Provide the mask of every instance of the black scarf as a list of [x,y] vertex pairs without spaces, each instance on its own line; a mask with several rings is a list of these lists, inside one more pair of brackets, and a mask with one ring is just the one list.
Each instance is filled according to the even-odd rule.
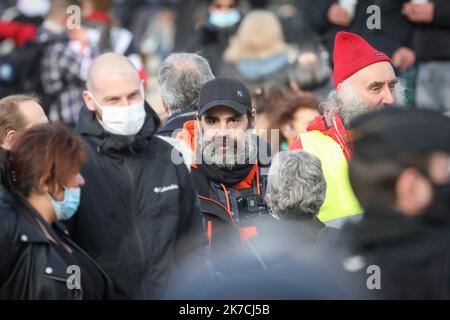
[[[240,164],[236,165],[230,170],[225,170],[218,167],[214,165],[208,165],[203,159],[202,163],[197,164],[198,169],[202,171],[209,179],[217,183],[222,183],[229,186],[232,186],[241,182],[248,176],[255,164],[256,163],[244,164]],[[265,164],[260,161],[261,157],[261,152],[268,152],[268,156],[271,157],[270,150],[271,152],[270,145],[266,141],[256,136],[257,152],[256,158],[258,162],[258,167],[270,167],[270,162]],[[200,151],[202,147],[198,146],[200,147],[196,151],[196,157],[201,158],[202,156]],[[261,147],[264,143],[265,147],[261,151]]]
[[248,176],[254,165],[255,164],[249,164],[237,165],[230,170],[225,170],[218,167],[214,165],[209,165],[203,162],[203,163],[197,165],[200,170],[212,181],[220,183],[224,183],[225,185],[232,186],[244,180]]

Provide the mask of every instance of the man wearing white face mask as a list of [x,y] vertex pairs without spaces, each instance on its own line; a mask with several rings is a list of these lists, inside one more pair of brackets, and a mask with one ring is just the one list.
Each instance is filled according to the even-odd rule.
[[86,189],[82,190],[81,201],[78,212],[69,223],[75,241],[95,258],[111,277],[115,287],[116,298],[139,299],[161,298],[166,290],[174,268],[180,267],[192,258],[198,261],[206,261],[206,236],[203,231],[201,214],[197,206],[194,188],[185,164],[172,161],[172,154],[177,154],[169,144],[154,136],[160,124],[157,115],[145,101],[141,82],[138,72],[128,58],[114,53],[108,53],[97,58],[89,70],[87,81],[87,90],[82,94],[87,107],[81,110],[77,129],[86,143],[87,159],[81,170],[86,182]]

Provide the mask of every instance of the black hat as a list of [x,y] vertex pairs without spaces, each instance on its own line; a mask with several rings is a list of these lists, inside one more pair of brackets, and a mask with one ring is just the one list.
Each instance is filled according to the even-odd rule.
[[450,119],[440,113],[432,111],[409,109],[405,107],[385,107],[383,109],[365,114],[355,119],[351,124],[351,130],[354,147],[354,156],[369,160],[388,158],[397,156],[401,154],[419,154],[431,151],[442,151],[450,153]]
[[226,106],[231,108],[239,114],[242,115],[252,110],[250,93],[246,86],[240,80],[230,77],[218,77],[207,82],[202,88],[199,95],[198,110],[198,115],[200,116],[212,108],[219,106]]

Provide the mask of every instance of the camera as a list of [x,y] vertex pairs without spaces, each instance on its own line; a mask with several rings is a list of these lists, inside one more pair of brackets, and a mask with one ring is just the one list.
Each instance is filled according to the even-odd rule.
[[268,210],[264,197],[261,195],[256,194],[252,194],[248,195],[242,194],[242,196],[237,199],[238,207],[240,216],[250,216],[262,214],[268,212]]

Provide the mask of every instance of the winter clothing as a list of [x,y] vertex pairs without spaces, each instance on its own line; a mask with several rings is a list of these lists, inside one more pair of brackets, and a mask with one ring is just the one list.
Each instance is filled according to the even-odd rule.
[[[57,223],[50,227],[34,208],[22,200],[8,193],[2,193],[0,198],[0,257],[2,262],[0,268],[0,299],[12,299],[16,300],[29,299],[49,299],[53,300],[78,299],[104,299],[112,297],[112,283],[100,266],[71,240],[63,225]],[[72,271],[67,267],[76,266],[80,267],[80,273],[81,289],[76,288],[68,289],[68,283],[74,284],[69,278]],[[39,226],[37,222],[44,226],[57,243],[50,241]],[[72,255],[62,247],[62,243],[72,249]]]
[[[197,160],[192,165],[192,175],[203,215],[210,246],[212,263],[216,270],[227,273],[227,267],[223,260],[225,253],[244,248],[248,251],[247,245],[242,243],[258,234],[257,222],[260,215],[266,215],[268,210],[264,203],[254,203],[258,208],[251,212],[244,204],[244,197],[253,196],[261,200],[264,196],[267,180],[267,173],[269,164],[260,162],[253,164],[241,165],[230,171],[225,171],[211,165],[203,164]],[[198,131],[196,120],[185,123],[183,130],[179,134],[178,138],[186,143],[193,150],[194,154],[199,151],[197,147]],[[265,150],[270,151],[268,145]]]
[[87,153],[87,160],[82,167],[81,172],[87,184],[82,190],[80,207],[71,224],[74,240],[97,260],[112,278],[116,291],[116,297],[138,299],[161,298],[167,288],[171,275],[177,269],[189,265],[191,261],[202,263],[207,260],[206,239],[192,181],[187,169],[183,163],[175,164],[171,157],[174,151],[171,145],[154,135],[159,125],[159,119],[150,106],[146,104],[146,120],[141,130],[134,136],[119,136],[105,132],[98,122],[94,113],[85,108],[81,112],[77,130],[85,141]]
[[334,86],[336,88],[338,84],[342,82],[358,71],[372,64],[384,61],[392,63],[391,62],[390,58],[383,53],[370,46],[363,38],[355,34],[347,32],[338,32],[336,35],[333,54],[334,66],[334,70],[333,74]]
[[307,132],[300,135],[299,139],[294,142],[290,148],[291,150],[302,149],[318,157],[321,161],[323,171],[327,185],[327,194],[318,216],[320,220],[325,222],[362,213],[363,211],[353,192],[348,176],[348,162],[352,154],[351,137],[350,133],[345,128],[338,113],[329,117],[321,116],[316,117],[315,121],[307,128]]

